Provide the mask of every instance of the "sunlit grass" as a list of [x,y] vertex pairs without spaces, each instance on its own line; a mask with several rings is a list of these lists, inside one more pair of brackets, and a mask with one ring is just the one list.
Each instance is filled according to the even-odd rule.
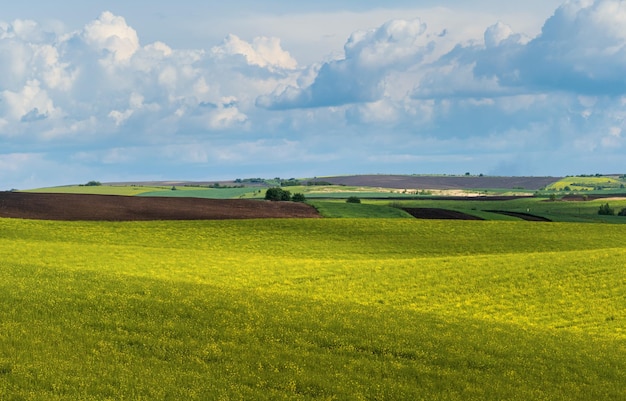
[[412,218],[412,216],[398,208],[392,207],[387,204],[361,203],[348,203],[344,200],[330,201],[325,201],[314,200],[307,202],[315,207],[323,217],[332,218]]
[[86,194],[113,195],[132,196],[141,194],[145,192],[156,191],[163,191],[170,190],[171,187],[157,187],[145,186],[123,185],[118,186],[108,185],[87,186],[81,185],[71,185],[69,186],[63,186],[43,188],[28,190],[23,192],[45,193],[76,194]]
[[65,399],[449,399],[623,399],[626,395],[626,284],[624,226],[595,224],[542,224],[519,222],[455,222],[373,219],[280,220],[105,223],[81,222],[52,222],[0,219],[0,399],[60,400]]
[[385,200],[364,200],[363,203],[378,205],[388,205],[392,203],[405,207],[440,208],[454,210],[478,216],[490,220],[520,220],[488,212],[488,210],[500,210],[527,213],[544,217],[557,222],[595,222],[626,223],[626,217],[618,216],[598,216],[598,210],[601,205],[607,203],[617,212],[626,206],[626,198],[609,198],[592,200],[570,201],[564,201],[559,198],[554,201],[544,198],[523,198],[508,200],[452,200],[426,199],[416,200],[396,200],[392,202]]
[[619,188],[626,181],[611,177],[605,176],[579,177],[573,176],[564,178],[548,186],[546,189],[551,190],[563,190],[567,188],[573,191],[578,191],[593,190],[594,188],[599,186],[608,188]]

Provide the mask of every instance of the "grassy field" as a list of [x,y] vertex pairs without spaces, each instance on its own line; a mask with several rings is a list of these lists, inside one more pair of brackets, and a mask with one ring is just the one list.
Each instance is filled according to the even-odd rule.
[[598,216],[598,211],[601,205],[608,203],[614,210],[616,215],[622,208],[626,208],[626,198],[612,198],[583,201],[565,201],[561,200],[551,201],[545,198],[522,198],[510,200],[446,200],[425,198],[418,200],[363,200],[364,203],[382,206],[394,205],[404,207],[441,208],[459,211],[484,218],[488,220],[520,220],[485,211],[492,210],[500,210],[527,213],[544,217],[557,222],[594,222],[617,223],[626,223],[626,217],[620,216]]
[[152,191],[139,194],[139,196],[177,197],[190,197],[216,199],[252,198],[257,193],[258,189],[249,188],[201,188],[203,189],[193,188],[177,187],[177,190],[171,190],[171,188],[167,190]]
[[171,187],[160,187],[138,186],[112,186],[108,185],[90,186],[68,185],[70,186],[63,186],[43,188],[34,189],[25,191],[26,192],[43,193],[58,193],[81,194],[113,195],[130,196],[140,195],[145,192],[162,191],[166,191],[171,189]]
[[550,190],[555,190],[560,191],[564,190],[573,191],[591,191],[600,192],[597,190],[622,190],[624,193],[624,187],[626,183],[626,179],[623,177],[609,176],[597,176],[581,177],[571,176],[558,181],[550,185],[545,189]]
[[327,201],[311,200],[308,203],[315,207],[323,217],[332,218],[412,218],[412,216],[398,208],[392,207],[387,204],[373,203],[366,204],[364,203],[358,204],[350,203],[346,203],[345,200]]
[[291,400],[556,400],[625,399],[626,393],[626,273],[624,269],[626,225],[505,222],[421,221],[405,219],[335,219],[104,223],[35,221],[0,219],[0,400],[100,400],[104,399]]
[[[235,187],[211,188],[191,186],[175,186],[176,190],[172,190],[172,186],[117,185],[102,185],[96,186],[70,185],[64,186],[34,189],[26,192],[63,193],[94,194],[137,196],[194,197],[220,199],[249,198],[263,198],[267,188],[251,187],[239,188]],[[331,186],[291,186],[283,188],[293,193],[302,193],[311,198],[346,198],[352,195],[357,195],[361,197],[407,197],[416,195],[404,194],[397,190],[378,188]]]
[[348,204],[343,200],[319,200],[313,199],[309,201],[324,217],[341,218],[367,217],[372,218],[405,218],[409,216],[398,208],[438,208],[458,211],[492,221],[520,221],[520,218],[508,216],[492,211],[509,211],[530,214],[547,218],[556,222],[580,222],[626,224],[626,217],[620,216],[604,216],[598,215],[599,206],[609,203],[616,213],[626,206],[626,199],[612,198],[587,201],[565,201],[561,200],[551,201],[545,198],[522,198],[510,200],[450,200],[432,199],[425,197],[419,200],[382,200],[362,199],[362,204]]

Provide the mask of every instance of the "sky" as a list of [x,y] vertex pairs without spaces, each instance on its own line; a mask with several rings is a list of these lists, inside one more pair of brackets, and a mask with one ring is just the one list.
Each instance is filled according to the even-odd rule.
[[552,176],[626,172],[626,0],[597,0],[504,2],[496,0],[387,0],[319,0],[312,2],[235,0],[221,1],[110,0],[103,2],[25,0],[4,5],[0,11],[0,190],[23,189],[97,181],[106,182],[166,180],[208,181],[258,177],[292,178],[352,174],[466,174]]

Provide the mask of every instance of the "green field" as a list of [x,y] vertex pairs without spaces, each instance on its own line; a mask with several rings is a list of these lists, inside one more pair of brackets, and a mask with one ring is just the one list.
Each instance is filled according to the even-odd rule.
[[324,201],[315,200],[307,202],[311,205],[316,208],[319,213],[324,217],[331,218],[414,218],[401,209],[392,207],[387,204],[370,203],[366,204],[364,203],[360,204],[348,203],[344,200],[330,201]]
[[312,199],[308,203],[314,206],[323,217],[340,218],[403,218],[411,217],[399,208],[438,208],[458,211],[492,221],[518,221],[522,219],[493,212],[494,211],[509,211],[530,214],[547,218],[556,222],[576,222],[626,224],[626,216],[602,216],[597,214],[601,205],[608,203],[614,210],[616,214],[622,209],[626,207],[626,198],[611,198],[583,201],[565,201],[561,200],[551,201],[546,198],[522,198],[509,200],[452,200],[432,199],[425,197],[419,200],[382,200],[362,199],[362,204],[348,204],[343,200],[322,200]]
[[532,197],[509,200],[454,200],[431,199],[426,198],[418,200],[363,200],[364,204],[369,204],[387,207],[393,205],[404,207],[439,208],[454,210],[481,217],[488,220],[520,220],[486,211],[493,210],[500,210],[527,213],[544,217],[556,222],[585,222],[626,223],[626,216],[601,216],[597,214],[601,205],[608,203],[614,210],[616,214],[622,209],[626,207],[626,198],[610,198],[582,201],[567,201],[561,200],[551,201],[547,198]]
[[127,196],[132,196],[139,195],[145,192],[160,191],[167,191],[171,189],[171,187],[156,187],[144,186],[122,185],[118,186],[106,185],[97,186],[69,185],[68,186],[64,186],[41,188],[24,191],[24,192],[45,193],[57,193],[80,194],[116,195]]
[[606,191],[616,191],[625,192],[624,188],[626,184],[626,177],[608,176],[591,176],[581,177],[571,176],[560,180],[550,185],[545,189],[550,190],[554,190],[561,191],[565,190],[570,191],[591,191],[591,193]]
[[73,185],[69,186],[64,186],[44,188],[29,190],[24,192],[51,193],[92,194],[131,196],[147,196],[170,197],[190,197],[220,199],[229,199],[245,197],[259,197],[258,188],[251,187],[241,188],[204,188],[180,186],[175,186],[176,190],[172,190],[172,186],[154,186],[132,185],[106,185],[90,186]]
[[253,197],[259,189],[245,188],[202,188],[204,189],[193,188],[177,187],[177,190],[170,190],[172,189],[145,192],[137,195],[141,196],[172,197],[193,197],[198,198],[221,199],[249,198]]
[[101,400],[105,399],[290,400],[617,400],[626,398],[626,250],[624,225],[560,223],[425,221],[405,219],[335,219],[101,223],[93,222],[58,222],[0,219],[0,400]]
[[[174,191],[171,185],[154,186],[136,185],[104,185],[95,186],[73,185],[43,188],[29,190],[25,192],[56,193],[97,194],[115,195],[136,196],[190,197],[221,199],[248,198],[263,198],[266,188],[254,186],[244,187],[227,187],[215,188],[178,185]],[[399,190],[379,188],[332,186],[289,186],[283,188],[293,193],[302,193],[311,198],[346,198],[352,195],[357,195],[364,198],[387,197],[407,197],[416,195],[402,194]]]

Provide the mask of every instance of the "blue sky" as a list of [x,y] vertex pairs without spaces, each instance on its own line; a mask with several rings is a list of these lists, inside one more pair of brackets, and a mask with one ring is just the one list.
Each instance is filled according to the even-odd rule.
[[26,0],[5,5],[0,12],[0,190],[100,181],[171,180],[215,180],[254,177],[301,177],[364,173],[534,175],[626,173],[626,73],[626,1],[606,0],[501,2],[493,0],[463,1],[327,1],[305,2],[234,0],[228,2],[168,1],[47,2]]

